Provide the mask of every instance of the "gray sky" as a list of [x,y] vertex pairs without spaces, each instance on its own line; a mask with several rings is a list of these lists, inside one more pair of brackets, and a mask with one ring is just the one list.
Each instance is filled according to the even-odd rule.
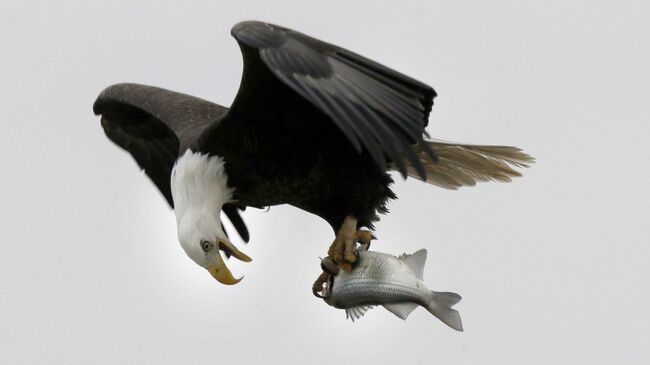
[[[2,154],[0,256],[0,363],[236,363],[339,362],[385,364],[403,361],[414,364],[475,363],[647,363],[650,358],[650,281],[648,102],[650,97],[648,1],[544,1],[474,1],[368,2],[328,1],[325,7],[300,2],[228,2],[112,1],[98,2],[2,1],[0,13],[3,55],[0,59],[0,150]],[[247,276],[237,287],[223,287],[185,255],[176,239],[175,219],[162,197],[127,154],[108,142],[90,108],[99,91],[113,83],[129,81],[161,86],[229,105],[238,89],[242,57],[228,30],[244,19],[260,19],[290,27],[370,57],[433,86],[438,92],[428,131],[437,138],[476,143],[520,145],[539,161],[512,184],[489,184],[450,192],[414,181],[396,183],[399,199],[377,227],[376,250],[397,254],[425,247],[430,251],[424,281],[433,289],[459,292],[464,298],[459,306],[466,332],[457,334],[420,308],[405,323],[383,309],[374,309],[356,323],[312,296],[309,287],[319,272],[317,259],[332,240],[330,227],[320,219],[291,207],[272,207],[269,212],[250,209],[245,215],[253,240],[244,250],[255,260],[249,264],[230,262],[233,273]]]

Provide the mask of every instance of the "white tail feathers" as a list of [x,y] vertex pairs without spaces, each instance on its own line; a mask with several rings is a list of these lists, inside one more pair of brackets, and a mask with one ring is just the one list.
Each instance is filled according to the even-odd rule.
[[451,308],[455,304],[459,302],[462,298],[461,296],[455,293],[447,292],[439,292],[431,291],[431,298],[426,308],[431,313],[450,327],[458,331],[463,331],[462,323],[459,312]]
[[[458,144],[451,142],[432,140],[426,142],[435,152],[438,157],[438,162],[431,161],[425,151],[419,151],[418,155],[425,168],[428,183],[448,189],[456,189],[462,186],[474,186],[476,182],[489,181],[509,182],[514,177],[522,176],[520,172],[516,171],[511,167],[527,167],[534,162],[533,158],[517,147],[505,146],[493,146]],[[407,175],[422,180],[414,166],[408,165],[407,170]]]

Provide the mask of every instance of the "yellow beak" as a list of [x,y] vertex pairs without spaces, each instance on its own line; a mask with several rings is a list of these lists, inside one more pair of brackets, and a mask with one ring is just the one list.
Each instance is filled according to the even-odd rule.
[[[230,285],[234,285],[241,281],[243,277],[239,278],[235,278],[224,262],[220,252],[216,252],[213,257],[212,262],[208,269],[211,275],[218,281],[223,284]],[[230,242],[221,240],[217,243],[219,249],[240,260],[246,262],[253,261],[250,257],[240,251]]]

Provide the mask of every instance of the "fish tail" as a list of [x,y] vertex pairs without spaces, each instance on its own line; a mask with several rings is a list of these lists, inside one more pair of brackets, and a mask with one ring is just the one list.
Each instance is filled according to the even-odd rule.
[[463,331],[463,328],[459,312],[451,308],[454,305],[462,299],[460,295],[450,292],[438,292],[432,291],[429,302],[426,309],[435,316],[450,327],[458,331]]

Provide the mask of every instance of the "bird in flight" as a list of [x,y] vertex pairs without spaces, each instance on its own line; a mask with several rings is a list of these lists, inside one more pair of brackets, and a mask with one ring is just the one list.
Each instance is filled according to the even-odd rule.
[[[430,139],[425,131],[436,92],[431,87],[350,51],[280,26],[256,21],[246,21],[234,26],[230,32],[239,44],[243,57],[243,73],[239,90],[230,108],[190,96],[155,87],[135,84],[116,84],[102,91],[93,106],[107,137],[129,152],[162,193],[175,212],[179,242],[188,256],[224,285],[240,282],[226,266],[221,253],[245,261],[251,260],[229,240],[221,221],[221,211],[227,216],[244,241],[249,242],[249,232],[239,213],[247,207],[261,208],[288,203],[322,218],[333,228],[335,238],[327,253],[343,270],[350,270],[357,260],[356,244],[369,244],[375,223],[387,212],[386,203],[396,197],[389,187],[394,182],[389,172],[396,171],[404,178],[412,177],[449,190],[481,181],[508,181],[521,174],[513,168],[526,166],[534,160],[516,147],[461,144]],[[319,293],[328,275],[324,271],[313,285],[314,294]]]

